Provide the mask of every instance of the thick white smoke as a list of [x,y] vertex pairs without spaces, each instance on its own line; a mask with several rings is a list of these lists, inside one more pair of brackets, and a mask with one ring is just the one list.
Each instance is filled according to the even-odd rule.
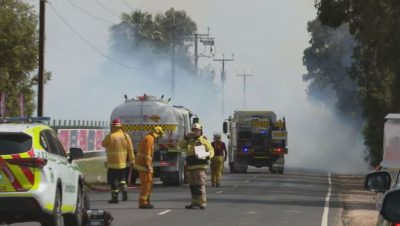
[[[243,79],[236,74],[246,71],[255,75],[247,79],[246,109],[266,109],[275,111],[279,117],[285,116],[289,133],[289,154],[287,158],[287,166],[345,172],[360,172],[366,168],[363,162],[361,139],[358,134],[339,122],[329,109],[308,102],[305,90],[307,86],[302,80],[305,69],[302,64],[303,51],[309,46],[308,42],[310,37],[306,29],[307,22],[315,18],[314,0],[276,1],[255,0],[250,2],[239,0],[206,0],[202,1],[192,0],[124,0],[129,4],[129,8],[120,0],[99,0],[108,10],[92,1],[69,0],[104,20],[119,23],[118,14],[136,9],[154,12],[163,12],[173,7],[177,10],[186,10],[188,15],[198,24],[199,32],[207,32],[207,26],[211,27],[211,33],[216,39],[216,46],[213,51],[219,59],[224,52],[227,58],[234,52],[234,62],[226,62],[227,79],[225,85],[225,109],[223,117],[221,110],[221,85],[217,80],[211,88],[194,80],[190,80],[177,69],[176,84],[176,94],[173,104],[188,106],[199,115],[205,128],[206,135],[210,137],[214,131],[222,131],[222,120],[243,107]],[[102,54],[109,54],[109,28],[112,24],[85,14],[67,1],[48,0],[52,7],[47,7],[46,69],[53,72],[52,80],[45,88],[45,113],[56,118],[108,120],[112,109],[123,101],[123,94],[133,97],[146,93],[158,96],[170,94],[170,64],[167,60],[154,66],[155,76],[150,79],[140,65],[128,65],[138,70],[130,69],[115,63]],[[219,76],[222,64],[207,58],[200,58],[200,67],[212,62]],[[77,32],[72,31],[56,14],[54,7]],[[26,1],[34,5],[39,1]],[[84,42],[82,36],[91,44]]]

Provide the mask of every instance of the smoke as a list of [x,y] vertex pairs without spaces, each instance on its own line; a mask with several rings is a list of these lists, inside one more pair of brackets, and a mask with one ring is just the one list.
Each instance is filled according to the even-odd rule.
[[[184,10],[198,25],[199,32],[207,32],[206,28],[210,25],[212,35],[216,38],[215,57],[219,58],[224,54],[228,57],[231,53],[235,54],[233,62],[227,62],[225,66],[227,77],[223,95],[220,80],[221,62],[213,62],[208,58],[200,58],[200,67],[212,64],[218,76],[212,82],[196,79],[178,67],[176,72],[175,97],[172,104],[186,106],[199,116],[204,127],[206,136],[211,137],[213,132],[221,132],[223,121],[236,110],[243,110],[243,79],[236,74],[246,71],[255,75],[247,78],[246,109],[258,110],[263,109],[275,111],[279,118],[285,116],[289,135],[289,153],[286,159],[286,167],[294,167],[343,172],[359,172],[365,170],[362,152],[362,141],[358,133],[340,122],[327,106],[311,104],[306,95],[307,84],[303,82],[301,77],[306,71],[302,64],[303,51],[309,46],[309,35],[306,29],[307,22],[316,16],[313,0],[285,1],[271,1],[255,0],[250,3],[238,0],[205,1],[155,0],[124,0],[133,8],[154,13],[164,12],[172,6],[177,10]],[[66,1],[49,0],[50,4],[87,40],[91,43],[92,47],[83,41],[62,22],[50,7],[47,11],[46,69],[52,72],[52,79],[45,88],[45,113],[54,118],[108,120],[113,108],[122,103],[125,93],[130,98],[145,94],[171,96],[170,63],[169,59],[163,59],[152,65],[133,63],[128,59],[119,62],[130,67],[126,67],[109,60],[117,56],[110,54],[109,29],[111,25],[83,13]],[[119,23],[118,18],[92,1],[83,1],[71,0],[79,6],[104,19]],[[99,0],[117,14],[130,11],[122,1],[113,1]],[[222,99],[224,95],[224,110],[222,113]],[[106,54],[108,58],[100,53]]]

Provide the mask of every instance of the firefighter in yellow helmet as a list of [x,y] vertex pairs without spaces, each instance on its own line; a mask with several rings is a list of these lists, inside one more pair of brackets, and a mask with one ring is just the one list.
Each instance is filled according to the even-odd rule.
[[[206,209],[206,191],[205,186],[207,178],[206,177],[206,169],[208,166],[209,159],[214,156],[214,150],[209,141],[203,136],[202,125],[199,123],[194,123],[191,128],[191,133],[187,134],[184,138],[179,144],[180,148],[186,151],[187,155],[186,159],[186,163],[188,174],[188,178],[191,194],[192,200],[190,205],[185,206],[186,209],[193,209],[197,207],[201,209]],[[207,157],[203,158],[198,154],[205,151]]]
[[153,160],[154,148],[155,139],[162,136],[164,134],[164,130],[160,126],[156,126],[153,130],[148,133],[141,141],[139,145],[139,150],[136,157],[136,164],[135,169],[139,171],[140,181],[141,185],[140,186],[140,192],[139,196],[138,201],[139,208],[144,209],[151,209],[155,207],[150,203],[150,198],[152,190],[153,184],[153,168],[152,164]]
[[219,133],[215,133],[214,136],[214,141],[210,144],[213,146],[214,150],[214,156],[211,160],[211,167],[210,165],[211,171],[211,176],[212,186],[220,187],[220,180],[222,176],[223,173],[224,163],[226,161],[227,153],[225,142],[221,141],[221,136]]
[[120,189],[122,192],[122,200],[125,201],[128,199],[127,192],[127,187],[125,175],[125,171],[127,166],[127,160],[132,168],[134,164],[135,158],[133,150],[133,146],[130,137],[122,129],[122,124],[120,119],[117,118],[112,121],[111,128],[111,132],[106,136],[102,142],[102,146],[106,148],[107,164],[107,180],[111,188],[111,200],[109,200],[109,203],[118,203],[118,196]]

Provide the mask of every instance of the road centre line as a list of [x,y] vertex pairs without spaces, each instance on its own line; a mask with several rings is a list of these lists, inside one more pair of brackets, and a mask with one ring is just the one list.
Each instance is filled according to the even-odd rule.
[[233,188],[236,188],[240,185],[233,185]]
[[158,213],[158,215],[162,215],[167,213],[171,211],[172,210],[165,210],[165,211]]
[[325,202],[323,214],[322,219],[321,226],[328,226],[328,221],[329,205],[331,194],[331,183],[332,185],[331,178],[331,173],[329,173],[328,176],[328,182],[329,186],[326,198],[325,197]]
[[246,183],[250,182],[248,181],[250,180],[245,180]]
[[224,191],[218,191],[215,193],[219,194],[223,192]]

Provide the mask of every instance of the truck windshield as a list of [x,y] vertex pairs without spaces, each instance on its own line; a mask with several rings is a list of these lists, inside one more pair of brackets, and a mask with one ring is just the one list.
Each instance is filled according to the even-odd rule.
[[21,133],[0,133],[0,155],[4,155],[15,154],[25,152],[31,149],[32,145],[32,138],[29,136],[25,134]]

